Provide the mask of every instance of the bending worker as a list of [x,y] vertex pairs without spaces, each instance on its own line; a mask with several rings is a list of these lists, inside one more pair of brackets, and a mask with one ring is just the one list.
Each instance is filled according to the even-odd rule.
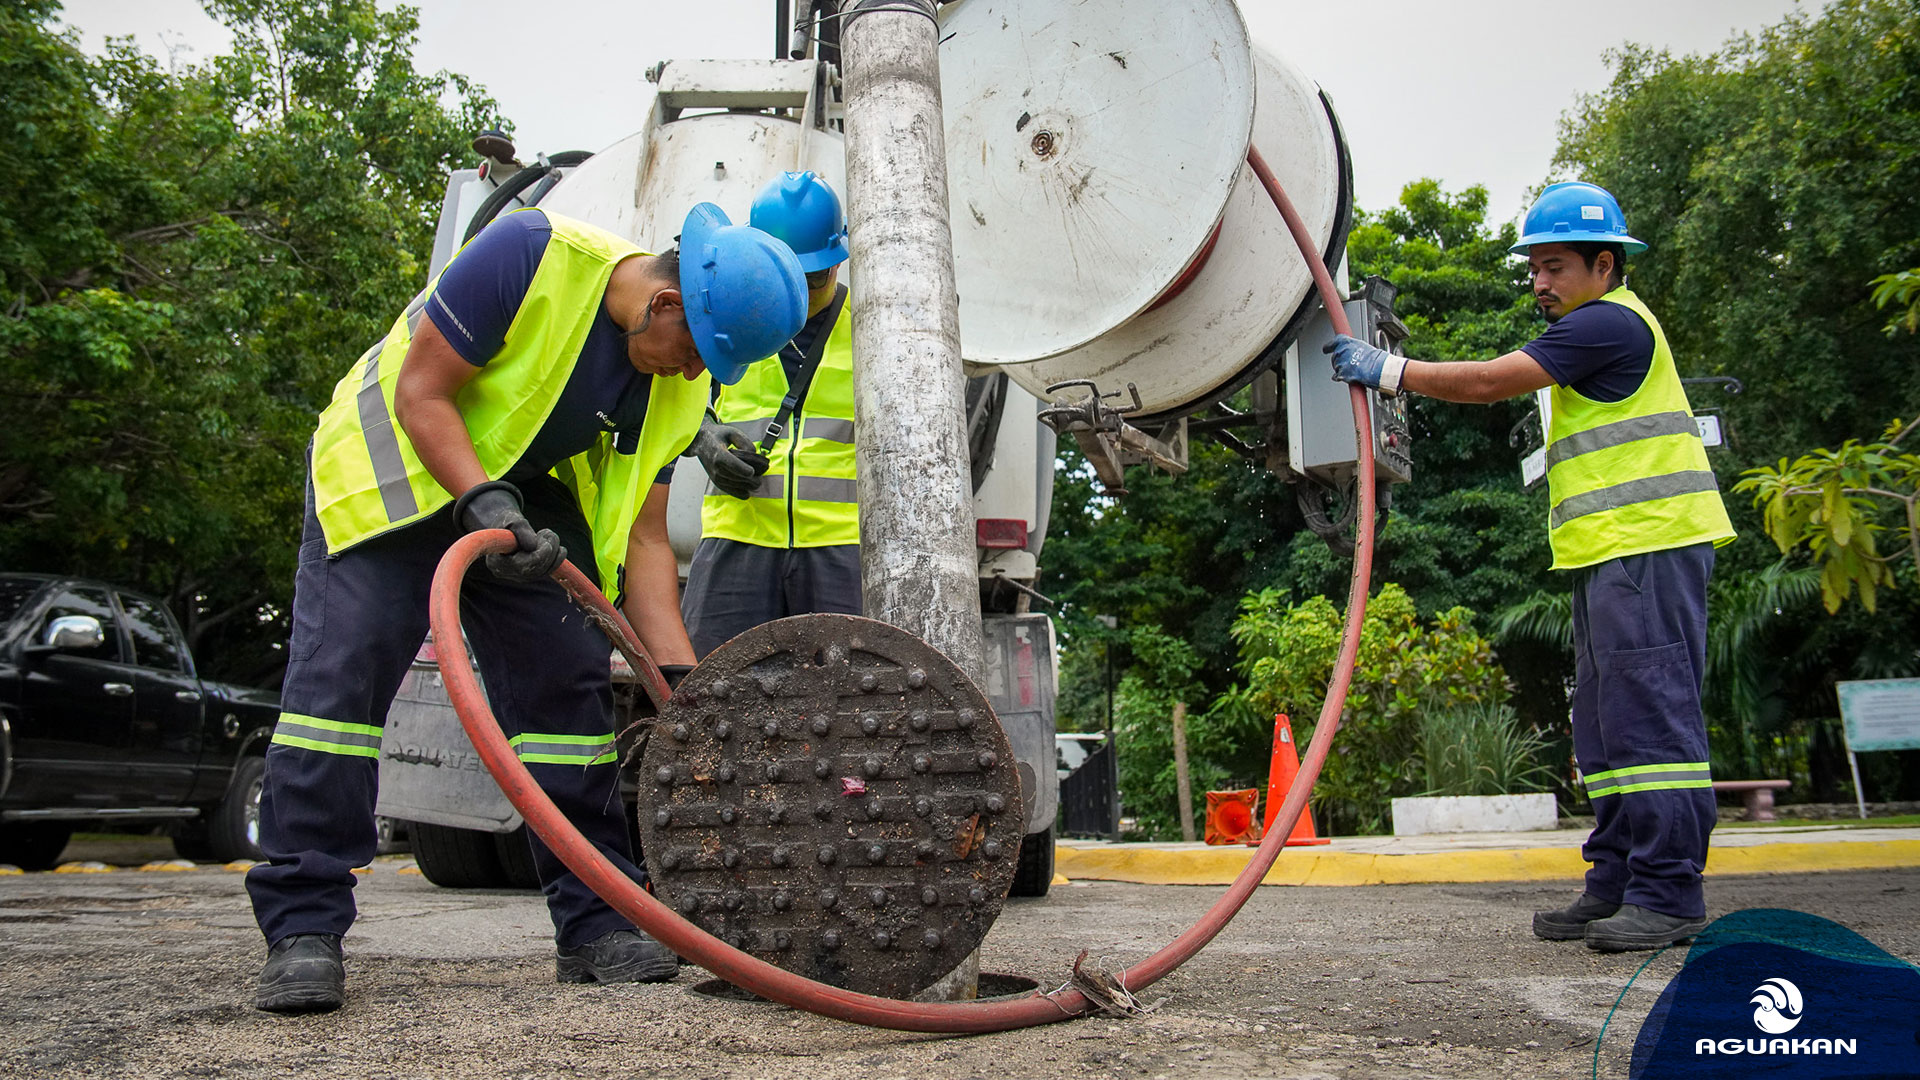
[[[340,939],[355,918],[352,871],[374,857],[377,761],[386,711],[427,628],[430,578],[450,543],[472,529],[508,528],[520,544],[468,575],[461,610],[493,706],[518,754],[574,825],[628,876],[645,881],[631,849],[617,786],[608,641],[547,575],[567,556],[619,605],[672,684],[695,660],[678,615],[676,561],[667,543],[663,472],[698,431],[712,378],[727,383],[794,334],[804,319],[803,275],[785,245],[703,203],[686,217],[678,250],[654,256],[601,229],[529,208],[501,217],[466,246],[339,383],[314,435],[281,714],[267,755],[259,840],[268,857],[246,880],[268,948],[255,1005],[276,1012],[330,1011],[345,1001]],[[666,981],[677,973],[678,958],[615,913],[534,837],[533,855],[555,928],[559,982]]]
[[702,539],[691,563],[681,610],[697,656],[703,656],[738,633],[776,618],[816,612],[862,613],[856,486],[851,314],[845,287],[837,284],[838,266],[848,258],[846,222],[838,196],[817,174],[786,172],[761,188],[751,206],[750,223],[790,245],[806,274],[809,318],[779,355],[752,365],[740,381],[719,391],[714,420],[703,427],[692,446],[713,484],[702,506]]
[[1547,455],[1553,567],[1573,571],[1573,630],[1577,669],[1571,717],[1576,757],[1597,822],[1582,852],[1590,864],[1583,894],[1567,908],[1534,914],[1534,932],[1548,940],[1581,940],[1600,952],[1649,949],[1687,940],[1706,926],[1701,876],[1716,815],[1700,694],[1705,652],[1707,586],[1717,548],[1735,537],[1666,340],[1656,317],[1624,283],[1624,258],[1647,248],[1628,234],[1623,214],[1611,194],[1589,183],[1551,184],[1528,212],[1515,253],[1527,256],[1535,298],[1550,326],[1520,350],[1483,362],[1433,363],[1401,358],[1345,335],[1329,345],[1338,378],[1391,392],[1410,391],[1450,401],[1489,403],[1551,386]]

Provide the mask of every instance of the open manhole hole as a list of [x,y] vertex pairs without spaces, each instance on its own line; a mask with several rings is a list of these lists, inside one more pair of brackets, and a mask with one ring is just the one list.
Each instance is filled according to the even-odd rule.
[[[979,976],[976,1000],[990,1000],[1025,996],[1039,989],[1037,980],[1018,975],[982,972]],[[714,978],[696,984],[689,988],[692,993],[727,1001],[750,1003],[770,1003],[765,999],[722,979]]]

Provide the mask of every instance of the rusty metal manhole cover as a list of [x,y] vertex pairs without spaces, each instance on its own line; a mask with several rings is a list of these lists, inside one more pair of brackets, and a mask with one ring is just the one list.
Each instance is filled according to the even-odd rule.
[[645,742],[639,778],[641,843],[660,899],[713,935],[775,965],[828,984],[868,993],[905,998],[935,982],[976,948],[998,914],[1015,872],[1025,819],[1011,748],[985,697],[949,660],[915,636],[884,623],[853,616],[818,614],[779,620],[746,632],[715,651],[682,683]]

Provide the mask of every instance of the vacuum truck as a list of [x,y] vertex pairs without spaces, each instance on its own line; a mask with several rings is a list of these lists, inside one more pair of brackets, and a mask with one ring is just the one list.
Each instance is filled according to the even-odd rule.
[[[952,230],[967,397],[982,619],[988,655],[983,690],[1014,750],[1025,822],[1014,895],[1044,895],[1051,880],[1058,787],[1054,748],[1055,636],[1037,585],[1060,434],[1074,438],[1108,494],[1124,495],[1126,469],[1142,464],[1183,473],[1190,437],[1213,437],[1292,482],[1308,523],[1338,548],[1350,533],[1357,452],[1344,386],[1327,379],[1319,346],[1333,334],[1293,240],[1246,161],[1249,145],[1264,152],[1342,288],[1353,198],[1349,156],[1330,100],[1294,65],[1249,40],[1238,10],[1228,0],[1110,0],[1089,7],[1060,0],[961,0],[941,6],[940,61]],[[475,138],[476,165],[450,175],[428,277],[499,213],[530,205],[599,225],[653,252],[668,249],[687,206],[707,200],[743,222],[755,190],[780,171],[811,170],[845,192],[844,118],[834,4],[816,1],[777,16],[779,56],[770,60],[667,60],[650,67],[634,130],[599,150],[527,154],[498,132]],[[522,823],[479,763],[451,711],[428,642],[392,707],[381,756],[379,814],[406,823],[422,872],[442,886],[533,884]],[[681,458],[670,489],[669,532],[684,574],[698,540],[706,479],[695,459]],[[1409,427],[1402,402],[1374,397],[1375,472],[1383,486],[1410,478]],[[1386,282],[1370,280],[1346,304],[1355,331],[1393,349],[1404,336]]]

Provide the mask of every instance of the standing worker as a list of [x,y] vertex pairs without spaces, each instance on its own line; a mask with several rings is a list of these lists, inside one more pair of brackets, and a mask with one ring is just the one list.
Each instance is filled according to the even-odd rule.
[[[599,228],[530,208],[501,217],[466,246],[339,383],[313,438],[281,714],[267,754],[259,838],[268,858],[246,880],[268,948],[255,1006],[274,1012],[330,1011],[345,1002],[340,940],[354,919],[353,871],[374,857],[377,763],[386,711],[427,628],[431,576],[451,542],[473,529],[510,529],[519,550],[490,556],[466,580],[461,611],[494,708],[522,760],[579,830],[631,878],[645,881],[627,838],[615,758],[608,641],[549,575],[567,556],[618,605],[673,684],[695,659],[678,614],[676,561],[667,542],[665,470],[699,429],[711,377],[726,383],[792,336],[805,318],[802,273],[786,246],[702,203],[686,217],[678,250],[654,256]],[[605,904],[535,837],[532,852],[556,929],[556,979],[570,983],[671,980],[679,960]]]
[[703,427],[692,445],[715,489],[702,502],[702,540],[691,563],[682,609],[695,654],[702,657],[740,632],[781,617],[817,612],[862,613],[856,478],[851,316],[846,289],[837,282],[839,264],[848,258],[846,221],[839,199],[828,184],[812,172],[786,172],[762,187],[751,204],[750,223],[790,245],[807,277],[808,319],[791,343],[719,393],[714,420]]
[[1629,235],[1621,209],[1609,192],[1588,183],[1567,182],[1549,186],[1526,215],[1522,237],[1511,251],[1528,257],[1534,295],[1550,327],[1518,350],[1484,362],[1434,363],[1402,358],[1342,334],[1331,344],[1336,378],[1392,392],[1406,390],[1454,402],[1489,403],[1552,386],[1547,452],[1553,568],[1574,571],[1573,622],[1576,674],[1572,721],[1576,757],[1597,822],[1582,853],[1591,864],[1583,894],[1568,908],[1534,914],[1535,935],[1548,940],[1582,940],[1599,952],[1650,949],[1689,939],[1706,926],[1701,877],[1716,816],[1700,693],[1705,651],[1707,587],[1716,548],[1735,538],[1664,334],[1656,318],[1623,281],[1624,258],[1647,248]]

